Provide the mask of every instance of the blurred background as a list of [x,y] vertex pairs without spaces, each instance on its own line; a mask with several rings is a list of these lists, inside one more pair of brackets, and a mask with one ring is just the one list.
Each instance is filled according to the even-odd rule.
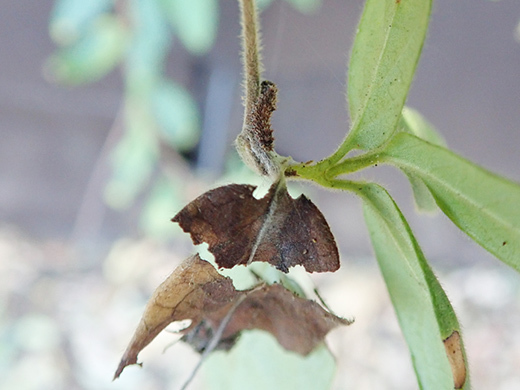
[[[0,17],[0,381],[0,389],[178,389],[199,359],[189,347],[177,343],[162,355],[161,350],[176,337],[165,333],[140,355],[144,369],[128,368],[116,383],[110,380],[152,291],[179,262],[193,251],[190,239],[168,220],[186,203],[209,188],[228,182],[260,183],[240,162],[231,145],[242,123],[239,7],[234,0],[71,0],[39,1],[3,1]],[[407,105],[419,110],[443,135],[451,148],[483,167],[520,182],[519,146],[520,142],[520,3],[514,0],[436,0],[430,29]],[[262,15],[265,77],[279,85],[279,105],[273,117],[277,151],[301,161],[317,160],[330,154],[345,134],[349,123],[345,102],[346,64],[363,4],[361,0],[263,0]],[[520,389],[520,301],[519,276],[464,236],[443,215],[417,215],[406,179],[388,167],[377,167],[362,174],[386,184],[404,212],[454,304],[463,325],[474,389]],[[293,190],[306,193],[322,209],[340,246],[343,267],[336,274],[311,276],[329,305],[339,315],[356,318],[355,325],[331,333],[328,343],[338,363],[335,389],[413,389],[417,387],[407,351],[373,256],[358,200],[347,194],[328,192],[299,183]],[[204,375],[198,376],[192,388],[205,388]]]

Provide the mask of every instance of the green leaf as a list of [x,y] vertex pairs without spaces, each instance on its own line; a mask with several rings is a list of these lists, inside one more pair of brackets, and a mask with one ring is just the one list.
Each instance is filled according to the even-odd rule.
[[284,350],[277,342],[273,336],[265,332],[256,330],[243,332],[237,344],[228,352],[217,351],[212,353],[202,367],[203,374],[205,379],[204,388],[210,390],[240,390],[244,389],[253,390],[277,389],[292,390],[305,390],[326,389],[331,387],[336,368],[334,359],[327,347],[323,345],[318,347],[308,355],[304,357],[292,352]]
[[[375,184],[365,184],[359,191],[364,201],[364,214],[379,265],[386,284],[402,330],[411,352],[413,364],[421,389],[446,390],[454,388],[454,378],[456,373],[458,383],[465,382],[465,388],[469,388],[464,351],[460,338],[460,327],[452,306],[421,251],[404,217],[391,197],[383,188]],[[457,336],[457,341],[458,371],[453,373],[443,340],[452,335]]]
[[56,0],[51,14],[49,28],[52,39],[57,43],[61,45],[69,45],[80,39],[86,31],[90,28],[90,24],[98,18],[103,13],[107,12],[113,7],[113,0]]
[[436,145],[446,146],[445,138],[435,129],[433,125],[426,120],[417,110],[405,106],[402,111],[401,124],[401,128],[405,131]]
[[60,50],[48,59],[46,66],[51,78],[63,83],[76,84],[86,83],[98,80],[114,68],[120,61],[125,51],[129,36],[128,31],[126,27],[121,20],[111,15],[105,14],[97,18],[97,20],[91,24],[83,36],[74,45],[68,46]]
[[409,134],[399,132],[380,154],[381,161],[395,165],[407,173],[420,178],[428,187],[442,211],[464,232],[498,258],[520,272],[520,185],[492,173],[468,161],[445,148],[431,144]]
[[408,0],[404,1],[388,0],[367,0],[353,47],[348,74],[348,97],[352,128],[341,149],[347,152],[352,147],[368,150],[376,148],[386,142],[395,132],[422,48],[428,25],[431,5],[431,0]]
[[171,41],[170,33],[166,19],[158,0],[129,0],[131,21],[133,28],[133,33],[132,40],[127,54],[125,66],[127,87],[131,93],[142,94],[149,93],[161,77]]
[[198,55],[204,54],[212,47],[216,34],[218,23],[218,0],[161,0],[165,8],[167,16],[183,45],[192,53]]
[[176,150],[183,151],[189,151],[195,147],[199,139],[199,132],[200,128],[198,107],[189,93],[185,89],[174,83],[166,80],[158,83],[152,94],[151,99],[152,109],[159,125],[160,132]]
[[426,185],[419,177],[415,175],[410,173],[405,173],[410,183],[413,193],[414,200],[416,208],[419,212],[430,213],[432,214],[437,212],[438,208],[435,199]]
[[[403,107],[400,127],[405,131],[429,142],[438,145],[445,146],[446,144],[444,139],[435,129],[419,112],[408,107]],[[430,213],[439,211],[433,196],[424,182],[418,177],[411,173],[406,173],[413,191],[415,203],[419,211]]]

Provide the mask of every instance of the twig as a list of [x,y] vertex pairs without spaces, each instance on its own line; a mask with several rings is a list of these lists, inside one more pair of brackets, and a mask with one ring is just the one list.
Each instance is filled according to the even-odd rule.
[[204,350],[198,363],[193,370],[190,376],[181,388],[181,390],[185,390],[191,382],[207,357],[217,346],[221,339],[223,333],[225,329],[229,323],[235,311],[247,296],[247,294],[244,294],[237,299],[219,325],[217,330]]
[[325,307],[325,309],[331,313],[335,315],[335,314],[326,303],[320,294],[317,287],[315,287],[314,290],[315,295],[316,295],[323,307]]

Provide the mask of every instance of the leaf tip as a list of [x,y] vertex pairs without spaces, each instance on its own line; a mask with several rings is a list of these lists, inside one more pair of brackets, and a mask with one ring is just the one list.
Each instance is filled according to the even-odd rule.
[[130,365],[137,365],[142,368],[142,363],[138,363],[136,355],[132,357],[126,356],[126,353],[121,360],[117,368],[113,378],[112,380],[114,381],[119,378],[121,374],[126,367]]

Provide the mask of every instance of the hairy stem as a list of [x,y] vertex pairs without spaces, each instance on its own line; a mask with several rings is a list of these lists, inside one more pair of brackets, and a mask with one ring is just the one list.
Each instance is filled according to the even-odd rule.
[[265,80],[260,82],[261,65],[260,46],[260,35],[258,26],[256,6],[254,0],[239,0],[241,12],[244,77],[245,94],[244,99],[245,106],[243,127],[235,142],[237,150],[245,164],[261,175],[270,177],[275,180],[279,177],[283,161],[274,150],[274,141],[270,121],[272,113],[276,108],[277,94],[277,88],[275,84]]
[[375,150],[356,156],[345,159],[339,163],[333,164],[332,156],[323,160],[316,164],[302,163],[291,165],[286,168],[285,175],[288,177],[292,177],[311,180],[317,182],[322,181],[322,177],[329,181],[341,175],[352,173],[365,168],[384,162],[384,148],[382,147]]
[[343,174],[348,174],[379,163],[382,162],[383,158],[382,149],[376,149],[378,150],[371,151],[355,157],[348,158],[330,168],[327,173],[329,178],[336,177]]
[[242,39],[242,52],[244,68],[244,75],[245,81],[244,85],[245,91],[245,104],[244,123],[246,123],[256,103],[260,90],[260,77],[262,68],[260,52],[260,34],[258,24],[256,6],[254,0],[239,0],[241,13]]

